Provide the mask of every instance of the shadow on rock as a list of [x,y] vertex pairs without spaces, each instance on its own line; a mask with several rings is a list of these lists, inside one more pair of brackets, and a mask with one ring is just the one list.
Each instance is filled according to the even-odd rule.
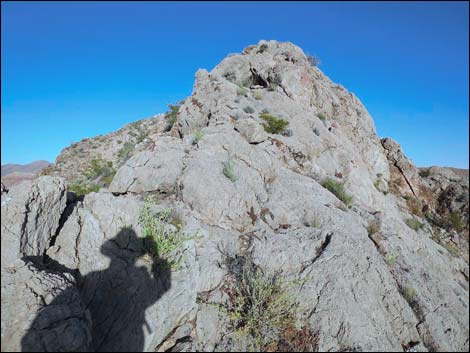
[[[169,264],[164,260],[149,255],[147,249],[156,248],[148,239],[139,238],[132,228],[124,228],[114,237],[101,245],[101,253],[110,259],[109,267],[104,270],[91,272],[82,276],[75,270],[68,269],[51,259],[27,257],[24,261],[29,261],[40,269],[62,275],[71,274],[75,277],[80,295],[73,284],[59,294],[49,303],[44,299],[44,306],[38,313],[22,341],[22,351],[81,351],[85,350],[98,351],[143,351],[145,347],[145,337],[150,334],[155,325],[150,324],[145,315],[146,309],[155,304],[158,300],[171,286],[171,274]],[[75,303],[81,299],[81,306]]]

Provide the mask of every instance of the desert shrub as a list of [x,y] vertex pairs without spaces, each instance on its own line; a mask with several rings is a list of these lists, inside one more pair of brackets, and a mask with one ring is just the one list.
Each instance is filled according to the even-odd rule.
[[424,178],[429,177],[430,173],[430,168],[426,168],[428,169],[423,169],[419,171],[419,175]]
[[229,159],[224,165],[223,174],[229,179],[233,182],[237,181],[237,177],[234,171],[233,164],[231,160]]
[[279,84],[274,82],[270,82],[268,87],[267,90],[273,92],[271,91],[275,91],[279,85]]
[[247,89],[243,87],[238,87],[237,90],[237,95],[240,96],[245,96],[247,92]]
[[405,222],[410,228],[416,231],[420,229],[424,226],[424,224],[420,222],[417,218],[413,217],[408,219]]
[[396,260],[396,256],[392,254],[388,254],[386,258],[386,262],[388,266],[392,266],[394,265]]
[[117,144],[122,144],[122,140],[117,140],[117,142],[116,140]]
[[417,216],[420,217],[422,216],[422,205],[420,201],[414,197],[410,196],[409,195],[406,199],[406,203],[409,210],[412,214]]
[[457,245],[456,245],[450,241],[446,242],[443,242],[442,244],[446,249],[448,251],[454,256],[457,257],[459,257],[460,253],[460,250]]
[[315,67],[319,65],[320,65],[321,61],[320,60],[317,56],[313,55],[308,55],[307,58],[308,61],[311,66]]
[[463,220],[463,218],[458,212],[454,211],[449,213],[449,217],[448,217],[450,225],[456,230],[460,232],[461,231],[465,228],[465,224]]
[[371,235],[378,233],[380,230],[380,224],[377,222],[370,222],[367,228],[368,234]]
[[136,145],[131,142],[125,142],[123,146],[118,152],[118,157],[120,161],[120,163],[124,163],[126,161],[131,157],[133,153]]
[[92,160],[90,164],[83,173],[88,179],[93,180],[99,178],[99,177],[104,178],[114,176],[115,170],[111,161],[106,161],[100,158],[96,158]]
[[251,114],[255,112],[256,111],[252,108],[253,107],[247,106],[243,109],[245,113]]
[[68,185],[68,190],[73,192],[78,196],[82,196],[90,193],[91,192],[98,192],[100,188],[101,187],[97,184],[91,183],[84,183],[77,182]]
[[352,196],[348,195],[344,189],[344,185],[342,183],[338,182],[333,179],[329,178],[327,178],[322,184],[322,186],[329,190],[331,192],[339,199],[345,204],[347,205],[351,204],[352,200]]
[[168,105],[169,111],[166,112],[164,116],[168,123],[168,129],[171,129],[176,121],[177,119],[177,117],[181,104],[185,101],[183,100],[178,103],[174,105],[172,104],[170,104]]
[[327,118],[325,114],[321,112],[319,113],[317,113],[317,117],[322,121],[325,121]]
[[266,44],[261,44],[257,52],[258,53],[262,53],[268,49],[268,45]]
[[203,135],[202,131],[198,130],[195,132],[194,139],[194,143],[196,143],[196,144],[202,139]]
[[279,134],[285,131],[285,128],[288,126],[289,122],[283,119],[275,117],[275,116],[268,114],[263,114],[263,113],[258,116],[262,119],[267,122],[267,124],[263,124],[264,130],[267,132],[275,134]]
[[262,348],[273,342],[273,338],[278,337],[288,328],[294,327],[296,315],[296,306],[293,297],[287,292],[289,284],[280,280],[279,273],[269,274],[258,269],[248,260],[244,260],[237,258],[232,258],[231,260],[239,263],[237,272],[230,271],[236,279],[236,282],[232,289],[229,301],[226,309],[230,322],[231,328],[236,332],[247,334],[252,337],[255,344],[258,348]]
[[157,259],[163,263],[168,263],[171,268],[175,270],[178,269],[182,259],[181,254],[177,257],[174,256],[176,251],[182,248],[184,241],[190,239],[184,233],[181,228],[177,228],[177,230],[172,229],[171,225],[171,209],[165,209],[159,212],[152,210],[150,199],[146,199],[143,207],[141,208],[138,221],[142,228],[142,235],[149,240],[149,250]]
[[42,176],[48,175],[52,175],[53,171],[54,171],[54,167],[51,165],[50,165],[46,167],[39,172],[39,175]]
[[253,97],[257,100],[261,100],[263,97],[263,95],[261,91],[257,91],[253,92]]
[[235,82],[236,80],[236,76],[235,72],[229,71],[231,72],[227,72],[223,74],[223,77],[229,81],[231,82]]
[[402,294],[406,301],[409,302],[413,302],[416,297],[416,291],[413,287],[407,286],[403,289],[403,290]]

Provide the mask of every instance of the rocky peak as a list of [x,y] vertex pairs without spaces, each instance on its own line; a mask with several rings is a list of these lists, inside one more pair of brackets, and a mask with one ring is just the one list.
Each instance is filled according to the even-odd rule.
[[[69,346],[94,350],[207,351],[281,350],[286,351],[412,351],[447,350],[468,351],[468,259],[463,255],[468,247],[468,214],[465,223],[464,213],[468,208],[468,198],[462,198],[466,183],[451,180],[437,169],[424,173],[413,165],[393,139],[378,139],[371,116],[354,95],[325,76],[303,52],[292,43],[262,41],[228,57],[211,71],[197,70],[192,95],[170,112],[106,136],[82,141],[60,153],[52,173],[60,178],[40,177],[23,190],[10,189],[2,193],[2,232],[14,251],[4,257],[2,245],[2,307],[16,308],[21,320],[13,320],[11,308],[2,324],[2,348],[25,349],[47,341],[51,350]],[[42,311],[41,297],[49,298],[48,302],[73,309],[75,324],[67,325],[55,311]],[[24,283],[34,277],[39,295],[32,299]],[[95,183],[92,189],[81,183],[80,196],[72,183],[77,180]],[[23,256],[39,256],[41,266],[34,266]],[[34,311],[24,311],[25,300],[34,300]],[[123,151],[117,139],[131,143],[132,147]],[[58,336],[50,328],[57,328],[67,333]],[[65,197],[63,175],[70,191]],[[261,302],[263,311],[252,305]]]

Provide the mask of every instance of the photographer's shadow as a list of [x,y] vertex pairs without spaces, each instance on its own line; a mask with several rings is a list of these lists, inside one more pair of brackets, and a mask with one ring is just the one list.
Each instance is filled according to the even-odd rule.
[[[111,262],[106,270],[90,272],[82,277],[75,276],[78,282],[82,303],[88,312],[91,319],[91,332],[92,340],[91,351],[123,351],[134,352],[143,351],[145,347],[145,329],[148,335],[155,329],[158,318],[152,317],[153,325],[146,319],[145,310],[155,304],[158,300],[171,286],[171,274],[170,265],[164,260],[150,254],[150,249],[156,249],[155,244],[149,239],[138,238],[133,228],[122,228],[115,237],[103,243],[100,249],[101,253],[110,258]],[[50,334],[47,330],[55,324],[51,320],[51,312],[47,310],[41,310],[31,326],[27,334],[22,338],[22,351],[41,351],[48,350],[43,343]],[[73,273],[52,260],[46,265],[50,269]],[[56,303],[63,306],[65,291],[44,309],[52,308]],[[62,347],[65,343],[56,342],[58,350],[63,349],[70,350],[74,344],[68,347]],[[141,267],[136,264],[138,259],[143,262]],[[52,315],[52,319],[57,319],[57,315]],[[72,337],[71,344],[77,339]]]

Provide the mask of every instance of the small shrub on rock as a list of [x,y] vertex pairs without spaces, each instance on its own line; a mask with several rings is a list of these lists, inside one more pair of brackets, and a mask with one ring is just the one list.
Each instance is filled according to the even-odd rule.
[[335,179],[327,178],[322,184],[322,186],[329,190],[331,192],[339,199],[345,204],[347,205],[351,204],[352,200],[352,196],[348,195],[344,189],[344,185],[341,183],[334,180]]
[[428,169],[423,169],[419,171],[419,173],[420,177],[425,178],[429,177],[430,173],[430,168],[426,168]]
[[420,222],[417,218],[414,217],[407,219],[405,222],[410,228],[416,231],[417,231],[423,227],[424,225],[424,224]]
[[315,67],[321,64],[321,62],[319,58],[317,56],[313,55],[308,55],[307,58],[308,61],[311,66]]
[[173,126],[177,119],[177,117],[181,104],[185,101],[183,100],[178,103],[174,105],[173,104],[169,104],[168,106],[170,110],[169,111],[165,113],[164,118],[167,120],[168,124],[168,130],[170,130]]
[[142,235],[149,240],[149,250],[157,259],[164,261],[161,263],[168,263],[171,268],[175,270],[178,269],[182,259],[181,256],[174,258],[175,251],[182,248],[184,241],[189,239],[180,228],[176,227],[176,231],[171,225],[171,209],[165,209],[159,212],[152,210],[151,203],[147,198],[140,212],[139,217],[139,223],[142,228]]
[[233,182],[237,181],[237,177],[234,171],[233,164],[231,160],[228,160],[225,164],[224,166],[223,173],[225,176]]
[[289,122],[283,119],[275,117],[275,116],[269,114],[265,114],[263,113],[259,115],[260,119],[261,119],[267,122],[267,124],[263,124],[264,130],[269,133],[278,134],[283,133],[288,125],[290,123]]
[[255,111],[252,107],[248,106],[247,106],[243,109],[245,113],[250,114],[254,113]]

